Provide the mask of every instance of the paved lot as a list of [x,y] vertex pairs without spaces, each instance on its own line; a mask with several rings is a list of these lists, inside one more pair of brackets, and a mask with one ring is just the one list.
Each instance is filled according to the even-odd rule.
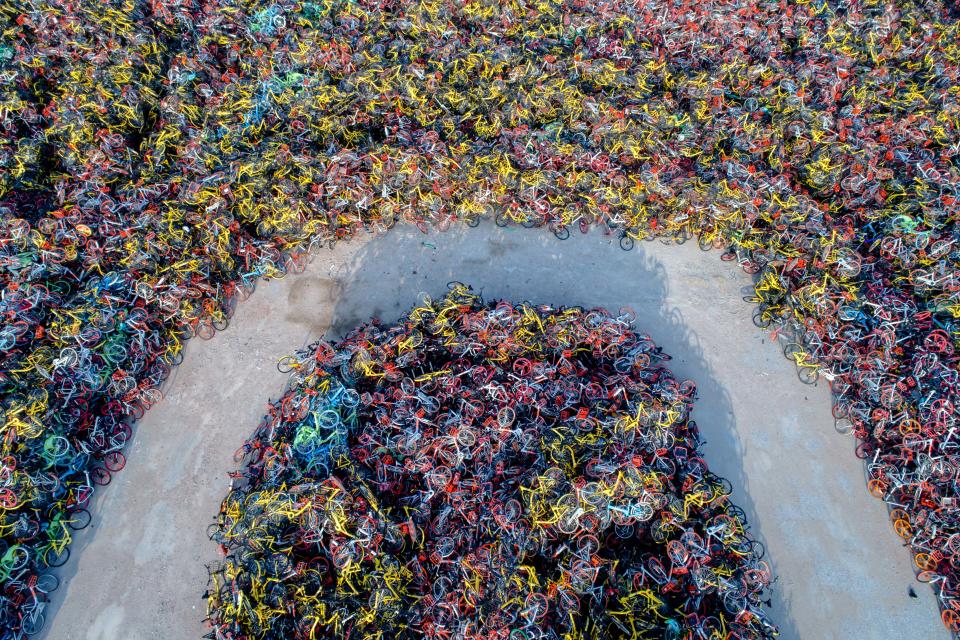
[[[428,235],[397,228],[384,237],[363,239],[320,253],[305,274],[262,285],[239,309],[230,328],[209,342],[191,341],[185,361],[166,384],[166,398],[142,420],[128,451],[128,466],[98,497],[92,526],[80,536],[51,609],[44,640],[98,640],[197,639],[204,634],[206,567],[219,553],[204,533],[227,489],[226,472],[233,468],[232,454],[254,428],[268,400],[281,394],[285,380],[273,364],[283,355],[323,335],[336,337],[374,315],[393,321],[423,293],[441,295],[450,279],[470,283],[488,298],[541,301],[555,304],[635,308],[638,326],[672,354],[674,372],[697,382],[701,394],[694,415],[707,441],[704,453],[713,470],[733,481],[735,501],[745,509],[755,532],[766,544],[778,581],[773,592],[773,614],[785,640],[946,638],[931,591],[913,581],[908,553],[887,523],[884,505],[868,496],[851,437],[834,432],[826,386],[803,386],[770,338],[751,325],[749,305],[741,301],[748,278],[729,265],[689,244],[679,247],[646,242],[627,254],[613,240],[598,233],[559,242],[543,231],[484,227]],[[907,596],[912,584],[919,598]]]

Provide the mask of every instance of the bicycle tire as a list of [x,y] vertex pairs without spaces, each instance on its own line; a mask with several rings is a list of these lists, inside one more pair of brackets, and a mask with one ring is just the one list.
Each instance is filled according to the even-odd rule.
[[92,514],[85,508],[74,509],[66,521],[66,525],[71,529],[75,531],[82,530],[89,526],[92,521]]
[[570,238],[570,232],[568,228],[564,226],[560,227],[556,227],[553,231],[554,236],[559,240],[565,240]]
[[626,251],[630,251],[634,249],[636,244],[633,238],[628,235],[622,234],[619,240],[619,245],[622,250]]
[[761,559],[766,556],[766,551],[765,544],[759,540],[750,538],[749,540],[749,544],[751,551],[755,554],[756,558]]
[[30,519],[24,524],[18,524],[15,533],[17,539],[22,542],[26,542],[34,539],[40,532],[40,522]]
[[782,350],[785,358],[792,360],[795,354],[804,352],[803,346],[795,342],[790,342],[785,344]]
[[42,612],[24,619],[21,623],[21,631],[27,636],[33,636],[39,634],[45,625],[45,617]]
[[137,401],[133,401],[130,405],[128,415],[133,417],[134,421],[142,419],[145,414],[145,409],[142,404]]
[[108,454],[104,457],[103,463],[107,470],[113,473],[120,471],[125,467],[126,461],[125,457],[121,451],[115,451]]
[[19,503],[19,497],[10,489],[5,488],[0,490],[0,504],[3,508],[8,510],[16,508]]
[[755,309],[752,315],[752,321],[754,325],[758,328],[764,329],[769,328],[772,324],[772,320],[764,319],[764,313],[759,309]]
[[93,490],[91,486],[85,485],[80,487],[75,494],[74,500],[72,506],[79,508],[86,508],[89,504],[93,494]]
[[124,422],[117,425],[109,439],[111,443],[121,446],[127,443],[132,436],[132,428],[128,423]]
[[108,486],[112,480],[112,477],[109,471],[105,467],[100,466],[93,468],[90,473],[92,482],[98,486]]
[[11,551],[13,560],[10,563],[4,562],[3,569],[7,570],[12,573],[26,566],[30,560],[30,552],[28,548],[22,545],[14,545],[12,553]]
[[[850,421],[846,418],[834,418],[834,428],[836,432],[842,435],[846,435],[850,433],[854,430],[853,424],[848,422]],[[845,422],[844,421],[848,423],[841,426],[841,422]]]
[[50,547],[44,552],[42,560],[45,566],[53,568],[59,568],[68,562],[71,553],[69,546],[65,546],[61,552],[57,553],[53,547]]
[[182,346],[179,350],[168,356],[165,354],[164,358],[167,363],[171,366],[177,366],[182,363],[184,359],[184,354]]
[[196,336],[204,340],[212,339],[215,336],[216,330],[211,322],[203,321],[196,326]]
[[952,609],[944,609],[941,614],[941,619],[945,627],[955,634],[960,632],[960,613]]
[[728,508],[728,515],[738,520],[742,523],[747,522],[746,513],[742,508],[735,504],[731,504]]
[[800,366],[797,371],[798,377],[803,384],[812,385],[816,384],[819,379],[819,368],[807,366]]
[[276,366],[279,372],[283,374],[287,374],[296,369],[299,362],[294,356],[283,356],[278,361]]
[[39,591],[45,594],[50,594],[60,587],[60,580],[55,574],[49,573],[38,575],[35,588]]
[[929,583],[934,580],[938,576],[937,572],[933,571],[919,571],[916,576],[917,581],[923,583]]

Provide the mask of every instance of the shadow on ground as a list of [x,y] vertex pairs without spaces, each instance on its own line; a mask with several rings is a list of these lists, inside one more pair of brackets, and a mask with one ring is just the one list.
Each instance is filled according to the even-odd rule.
[[[636,328],[647,333],[673,357],[672,371],[697,382],[700,397],[693,412],[705,441],[703,452],[712,470],[733,482],[733,500],[746,511],[755,535],[765,542],[777,577],[771,613],[785,640],[946,638],[931,591],[913,581],[910,558],[889,526],[884,505],[868,496],[851,440],[833,431],[828,388],[803,386],[779,349],[754,327],[740,291],[750,280],[714,254],[704,254],[689,243],[679,248],[641,242],[632,253],[621,252],[615,239],[596,232],[560,242],[542,230],[502,229],[486,225],[426,235],[409,228],[396,228],[384,237],[365,237],[321,251],[305,273],[262,285],[238,310],[229,329],[209,342],[191,340],[186,359],[166,386],[166,397],[143,418],[128,449],[128,465],[97,498],[91,535],[84,531],[50,610],[44,640],[143,640],[202,637],[207,564],[217,560],[217,548],[204,534],[227,490],[234,452],[255,427],[269,399],[280,395],[286,379],[275,367],[277,359],[321,337],[337,338],[374,315],[391,322],[416,303],[421,293],[439,297],[452,279],[471,284],[486,297],[614,309],[629,306],[637,312]],[[909,586],[917,586],[918,599],[907,596]]]

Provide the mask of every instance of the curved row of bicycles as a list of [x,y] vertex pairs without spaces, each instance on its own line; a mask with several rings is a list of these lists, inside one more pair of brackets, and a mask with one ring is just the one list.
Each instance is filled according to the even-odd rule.
[[960,630],[955,441],[960,303],[958,213],[960,206],[960,55],[957,16],[946,3],[881,0],[684,2],[453,2],[448,0],[281,2],[158,0],[150,3],[31,0],[0,3],[5,29],[0,51],[0,456],[1,571],[9,574],[0,596],[0,637],[20,638],[35,627],[50,567],[64,558],[64,528],[121,466],[131,421],[159,400],[159,388],[191,335],[212,336],[261,279],[301,270],[311,248],[402,223],[442,229],[487,218],[505,225],[547,227],[559,237],[598,227],[616,235],[625,250],[645,240],[695,241],[757,276],[755,323],[776,333],[804,381],[826,380],[834,391],[837,427],[857,436],[870,491],[890,504],[893,527],[913,552],[919,579],[933,583],[947,628]]

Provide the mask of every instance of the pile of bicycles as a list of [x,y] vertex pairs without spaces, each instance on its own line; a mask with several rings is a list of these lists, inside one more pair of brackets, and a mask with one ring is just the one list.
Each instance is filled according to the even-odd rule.
[[689,418],[696,392],[692,381],[678,382],[663,364],[667,359],[648,337],[632,330],[629,313],[483,301],[466,286],[453,283],[450,293],[437,301],[426,300],[393,326],[362,325],[336,345],[319,341],[280,363],[293,372],[290,386],[238,453],[246,463],[237,472],[211,534],[228,555],[211,573],[209,597],[210,639],[398,638],[711,638],[773,638],[776,632],[763,607],[763,592],[772,579],[760,543],[750,537],[742,511],[730,502],[730,484],[710,472],[698,449],[698,429]]
[[[310,248],[403,222],[427,229],[491,219],[499,224],[548,228],[559,237],[596,227],[615,235],[625,250],[644,240],[695,241],[757,276],[755,322],[776,331],[802,379],[830,381],[839,427],[857,435],[871,490],[890,504],[894,527],[913,551],[920,579],[932,582],[950,630],[960,631],[960,511],[956,504],[960,289],[960,26],[956,4],[939,0],[470,1],[323,0],[313,1],[179,0],[0,0],[0,290],[0,456],[8,470],[0,482],[0,573],[21,563],[35,579],[62,558],[56,522],[71,518],[122,464],[130,421],[159,400],[158,386],[181,357],[184,339],[225,328],[234,304],[248,295],[259,279],[302,269]],[[0,626],[11,639],[23,636],[23,604],[39,597],[15,582],[6,582],[0,597]]]

